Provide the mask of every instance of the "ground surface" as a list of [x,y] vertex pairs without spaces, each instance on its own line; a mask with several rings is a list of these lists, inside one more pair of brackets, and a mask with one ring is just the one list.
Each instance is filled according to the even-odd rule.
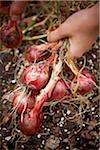
[[[14,76],[16,66],[20,58],[25,50],[25,47],[34,43],[41,42],[38,40],[31,42],[32,41],[25,42],[16,50],[8,50],[3,47],[1,47],[0,56],[0,114],[0,150],[58,150],[99,150],[99,125],[98,127],[99,117],[98,115],[99,111],[99,104],[98,102],[100,98],[98,95],[98,91],[96,87],[92,92],[87,95],[88,97],[84,103],[79,97],[78,101],[66,102],[53,103],[52,105],[43,107],[44,114],[44,121],[39,132],[31,137],[27,137],[22,134],[19,129],[15,127],[16,123],[12,120],[6,121],[7,117],[8,117],[12,107],[10,103],[4,97],[2,100],[2,96],[8,91],[13,89],[16,83]],[[41,12],[38,21],[39,22],[47,16],[44,15],[48,14],[53,6],[55,8],[54,13],[59,17],[60,12],[65,16],[69,17],[68,16],[78,10],[94,4],[94,2],[68,2],[68,4],[64,3],[61,4],[57,2],[48,3],[44,2],[40,5],[39,1],[34,3],[36,4],[30,3],[25,12],[23,18],[31,16],[37,15],[37,10],[39,10],[38,12]],[[86,66],[91,70],[95,77],[97,85],[99,85],[99,65],[98,67],[99,59],[99,43],[98,39],[89,53],[85,54],[86,62]],[[47,27],[48,22],[44,27],[38,27],[38,29],[34,29],[31,33],[32,36],[42,34],[44,34]],[[81,67],[83,63],[83,58],[78,59],[78,65]],[[66,15],[64,10],[67,7]],[[1,16],[1,20],[6,19]],[[33,9],[33,13],[29,11]],[[63,16],[62,20],[66,20]],[[79,110],[79,109],[81,109],[81,114]],[[24,26],[23,24],[22,22],[22,26]]]

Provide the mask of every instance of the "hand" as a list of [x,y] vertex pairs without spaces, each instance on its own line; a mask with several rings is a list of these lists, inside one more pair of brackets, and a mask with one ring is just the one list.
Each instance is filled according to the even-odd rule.
[[98,35],[99,31],[99,9],[98,2],[96,5],[91,8],[85,9],[78,12],[77,12],[71,16],[63,23],[54,31],[50,32],[48,36],[48,40],[49,42],[53,42],[63,38],[68,37],[69,39],[70,46],[69,48],[69,52],[72,57],[81,57],[85,52],[89,50],[89,49],[96,39]]
[[12,20],[18,20],[20,18],[23,11],[27,3],[27,1],[12,1],[14,2],[8,1],[1,1],[0,4],[0,13],[2,13],[6,15],[9,15],[10,16]]

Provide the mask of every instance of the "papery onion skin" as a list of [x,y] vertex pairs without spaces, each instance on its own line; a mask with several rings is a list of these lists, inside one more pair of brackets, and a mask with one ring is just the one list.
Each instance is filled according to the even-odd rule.
[[21,44],[22,40],[23,37],[21,28],[19,26],[16,21],[10,20],[9,21],[4,23],[0,30],[0,39],[2,44],[8,48],[15,48],[19,46]]

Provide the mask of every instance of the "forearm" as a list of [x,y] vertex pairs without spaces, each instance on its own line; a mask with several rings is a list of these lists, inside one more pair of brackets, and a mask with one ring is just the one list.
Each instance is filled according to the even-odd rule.
[[94,29],[95,27],[98,33],[99,31],[99,2],[97,3],[91,8],[90,9],[91,17],[93,18],[92,23],[94,25]]

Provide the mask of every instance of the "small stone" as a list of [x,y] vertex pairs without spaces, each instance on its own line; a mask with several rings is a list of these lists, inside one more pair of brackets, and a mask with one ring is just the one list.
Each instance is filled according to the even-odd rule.
[[93,66],[91,66],[91,70],[93,70]]
[[5,71],[8,71],[10,67],[11,63],[10,61],[5,67]]
[[9,136],[4,139],[8,141],[11,139],[11,136]]
[[96,139],[99,139],[99,136],[96,136]]
[[44,130],[46,131],[47,129],[45,126]]
[[4,83],[7,81],[3,80],[1,81]]
[[14,55],[17,57],[19,53],[19,50],[17,48],[14,52]]
[[26,146],[22,145],[21,144],[21,148],[24,148]]
[[6,104],[7,102],[7,100],[3,100],[3,104]]
[[77,138],[77,141],[79,141],[79,138]]
[[40,138],[41,136],[41,134],[39,134],[38,133],[37,138]]
[[10,51],[10,54],[13,55],[13,53],[14,52]]
[[70,131],[68,131],[67,134],[70,134]]
[[95,112],[92,112],[92,114],[95,114]]
[[92,100],[92,97],[89,97],[90,100]]
[[62,137],[59,137],[60,141],[62,140]]
[[75,134],[77,134],[76,130],[74,133]]
[[44,116],[44,119],[47,119],[47,116]]
[[69,149],[68,145],[67,147],[66,145],[66,149]]
[[87,61],[91,64],[89,65],[93,64],[92,59],[90,59]]
[[42,128],[44,128],[44,125],[42,125]]
[[68,138],[66,138],[62,141],[66,143],[68,142]]
[[59,113],[59,110],[57,110],[57,113]]
[[85,124],[82,124],[83,127],[85,127]]
[[61,122],[64,121],[64,117],[61,117]]
[[11,83],[15,84],[16,82],[16,80],[12,80]]
[[98,105],[95,105],[95,107],[98,107]]
[[71,112],[69,109],[67,112],[67,114],[68,116]]
[[59,138],[54,136],[55,135],[51,135],[49,139],[48,137],[48,141],[47,139],[45,146],[45,150],[49,149],[54,150],[58,148],[56,147],[58,147],[60,142]]
[[45,143],[45,140],[42,140],[42,145],[46,144]]
[[64,128],[64,132],[67,132],[69,130],[65,129]]
[[19,57],[22,57],[22,54],[19,54]]
[[6,91],[7,93],[7,89],[3,89],[4,94]]
[[94,111],[95,109],[95,107],[91,107],[93,108],[90,110]]
[[40,147],[43,148],[43,145],[41,143]]
[[78,62],[81,64],[82,64],[82,61]]
[[5,141],[3,138],[2,142],[4,143]]
[[97,118],[100,116],[96,115],[94,116]]
[[47,131],[50,131],[50,128],[48,128]]
[[58,125],[61,127],[63,127],[63,124]]
[[96,59],[96,55],[92,53],[93,58]]
[[1,130],[5,131],[8,129],[4,128]]

